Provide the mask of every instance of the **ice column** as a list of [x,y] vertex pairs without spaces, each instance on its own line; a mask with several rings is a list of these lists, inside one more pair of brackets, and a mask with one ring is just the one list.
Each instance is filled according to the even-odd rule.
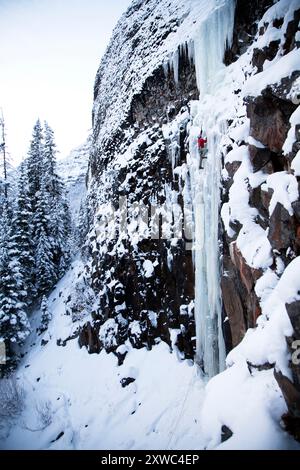
[[194,141],[191,150],[191,158],[193,162],[195,233],[195,310],[196,332],[196,361],[204,370],[207,375],[211,377],[223,370],[225,365],[225,349],[222,331],[222,308],[220,282],[219,239],[218,235],[219,229],[220,188],[221,160],[219,148],[221,133],[217,106],[207,105],[207,94],[215,95],[218,85],[218,73],[224,68],[223,59],[226,43],[231,44],[233,31],[235,4],[235,0],[216,0],[214,10],[200,25],[194,40],[194,53],[198,87],[200,92],[199,111],[194,120],[195,130],[202,126],[207,136],[207,158],[204,169],[195,168],[195,162],[199,160],[198,151],[195,144],[196,134],[190,138]]

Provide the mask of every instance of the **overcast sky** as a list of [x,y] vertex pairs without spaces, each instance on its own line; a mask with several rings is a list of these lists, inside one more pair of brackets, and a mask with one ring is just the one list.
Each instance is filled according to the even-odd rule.
[[8,148],[15,162],[20,160],[27,151],[33,126],[37,118],[46,119],[54,130],[61,157],[66,156],[70,150],[84,141],[91,126],[91,113],[94,78],[101,58],[109,41],[113,27],[132,0],[0,0],[0,105],[3,109],[6,122]]

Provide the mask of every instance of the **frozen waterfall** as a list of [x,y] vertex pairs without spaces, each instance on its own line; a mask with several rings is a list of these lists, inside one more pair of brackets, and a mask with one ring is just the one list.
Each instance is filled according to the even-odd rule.
[[205,20],[201,22],[194,38],[194,49],[197,83],[201,98],[207,93],[212,93],[216,85],[217,75],[220,68],[224,67],[223,60],[226,44],[231,44],[232,40],[234,23],[235,0],[215,0],[215,7]]
[[[225,365],[225,349],[222,330],[222,307],[220,283],[219,223],[220,191],[221,157],[219,150],[223,124],[218,113],[218,107],[215,101],[215,95],[222,78],[223,60],[226,44],[231,44],[233,31],[235,4],[235,0],[216,0],[214,9],[199,27],[194,40],[197,81],[200,93],[200,100],[192,105],[193,124],[190,135],[190,165],[193,190],[193,200],[195,219],[195,251],[194,255],[195,269],[195,309],[196,331],[196,361],[204,370],[207,375],[211,377],[223,370]],[[207,158],[203,169],[199,169],[199,152],[197,146],[197,138],[201,128],[207,137]]]

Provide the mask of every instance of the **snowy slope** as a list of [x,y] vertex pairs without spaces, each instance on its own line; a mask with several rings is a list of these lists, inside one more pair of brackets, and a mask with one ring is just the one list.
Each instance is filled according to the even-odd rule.
[[[0,443],[1,449],[71,449],[195,449],[212,448],[219,444],[219,435],[214,442],[206,437],[211,433],[218,433],[219,423],[230,425],[238,433],[219,448],[290,449],[297,448],[296,444],[288,435],[284,435],[277,423],[285,406],[269,370],[251,377],[246,366],[234,367],[210,381],[205,391],[205,382],[191,362],[180,360],[175,348],[173,354],[165,343],[161,342],[150,351],[133,349],[127,341],[128,354],[122,367],[117,365],[117,359],[112,353],[108,354],[103,350],[100,354],[88,355],[86,348],[80,349],[77,340],[68,341],[65,347],[56,345],[58,341],[72,335],[78,326],[66,313],[66,301],[84,267],[80,261],[74,261],[70,270],[58,284],[48,300],[49,311],[54,315],[47,332],[41,336],[31,335],[27,345],[28,350],[17,372],[18,383],[25,391],[25,409],[20,416],[11,420],[10,427],[1,430]],[[120,381],[128,377],[135,378],[134,382],[123,388]],[[35,313],[35,326],[38,325],[39,313]],[[42,340],[49,342],[44,346],[40,345]],[[256,427],[259,420],[260,424],[259,433]],[[203,410],[205,392],[207,396]]]
[[[0,448],[13,449],[130,449],[202,448],[199,419],[201,402],[203,394],[203,382],[197,375],[196,369],[187,361],[181,361],[176,355],[176,350],[171,354],[168,346],[162,342],[150,352],[145,349],[137,350],[126,344],[129,351],[124,364],[118,368],[116,357],[103,351],[99,354],[89,355],[85,348],[80,349],[77,341],[68,341],[65,347],[57,346],[57,340],[64,339],[73,333],[78,326],[65,313],[65,302],[83,267],[81,262],[75,261],[70,270],[60,282],[49,298],[48,305],[54,317],[47,333],[37,338],[31,335],[30,344],[35,343],[23,360],[17,374],[19,383],[26,389],[26,409],[14,425],[8,437],[0,441]],[[40,411],[48,407],[49,411],[48,425],[42,422]],[[136,381],[124,388],[120,384],[121,378],[133,377]],[[50,342],[41,348],[40,343],[43,338]],[[64,434],[57,442],[53,442],[62,431]]]

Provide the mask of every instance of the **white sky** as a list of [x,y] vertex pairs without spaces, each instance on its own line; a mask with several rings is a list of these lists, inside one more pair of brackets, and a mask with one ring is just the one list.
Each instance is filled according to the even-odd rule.
[[54,130],[61,158],[66,156],[71,149],[84,142],[91,127],[91,118],[94,78],[101,58],[107,45],[116,22],[131,2],[130,0],[0,0],[0,105],[3,109],[6,125],[8,149],[15,163],[19,162],[27,152],[33,126],[37,118],[48,121]]

